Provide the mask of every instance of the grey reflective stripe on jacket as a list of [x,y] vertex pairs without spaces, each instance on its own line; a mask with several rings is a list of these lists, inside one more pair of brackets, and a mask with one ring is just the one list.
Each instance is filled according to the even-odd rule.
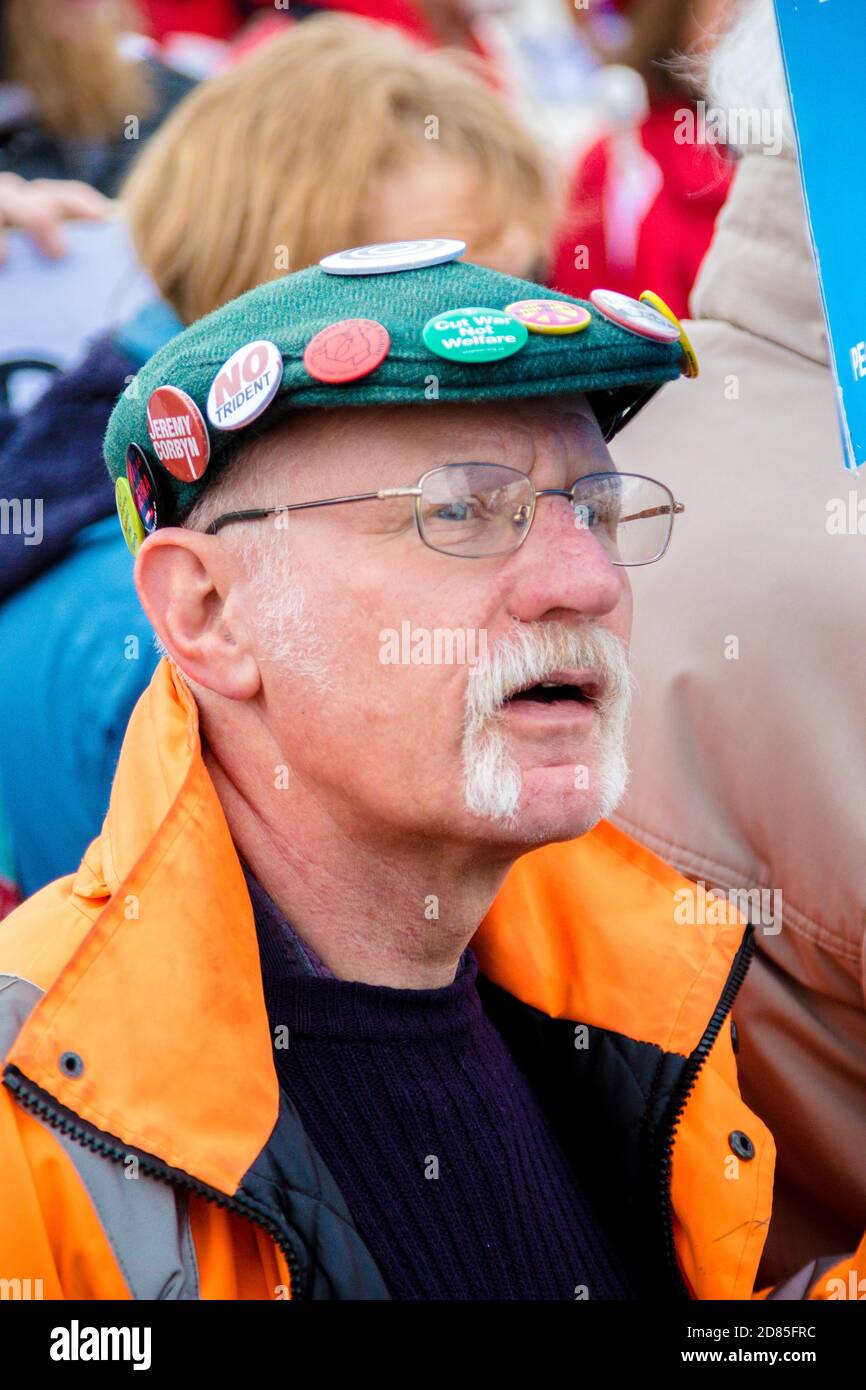
[[[99,1155],[52,1126],[47,1126],[68,1155],[99,1219],[132,1298],[150,1300],[200,1299],[198,1271],[185,1193],[136,1170],[134,1149],[129,1151],[130,1164],[120,1163]],[[5,1058],[29,1015],[42,996],[43,991],[29,981],[0,973],[0,1057]],[[92,1128],[81,1120],[82,1128]]]
[[817,1258],[775,1287],[765,1300],[796,1301],[808,1300],[810,1293],[817,1288],[818,1280],[841,1261],[853,1259],[853,1253]]

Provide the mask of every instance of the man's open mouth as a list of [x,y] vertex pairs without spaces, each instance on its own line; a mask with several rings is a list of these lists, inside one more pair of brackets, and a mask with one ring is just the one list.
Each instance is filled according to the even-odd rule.
[[597,703],[600,692],[600,682],[596,679],[587,677],[587,679],[551,679],[527,686],[514,692],[504,701],[503,708],[507,710],[510,706],[520,703],[533,703],[547,705],[572,704],[593,705]]

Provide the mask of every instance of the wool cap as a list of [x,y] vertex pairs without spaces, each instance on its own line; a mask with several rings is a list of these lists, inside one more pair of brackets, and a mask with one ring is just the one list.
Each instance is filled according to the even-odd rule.
[[[120,502],[120,489],[126,489],[128,446],[145,474],[153,506],[146,514],[132,475],[129,483],[146,529],[182,521],[194,503],[229,464],[239,445],[268,430],[295,408],[384,405],[404,405],[432,411],[438,402],[477,402],[586,393],[607,439],[611,437],[661,385],[687,370],[681,342],[658,341],[621,327],[589,303],[463,260],[370,274],[336,274],[314,267],[264,283],[192,324],[157,351],[130,382],[113,409],[104,441],[105,459]],[[502,311],[525,300],[553,301],[587,311],[589,324],[575,333],[529,331],[509,317],[503,336],[512,347],[494,347],[492,361],[441,355],[430,346],[430,323],[455,311]],[[306,352],[313,338],[334,327],[336,338],[319,358]],[[159,420],[166,401],[180,419]],[[338,326],[352,320],[366,322],[341,334]],[[245,363],[243,349],[260,345]],[[446,328],[437,337],[450,350]]]

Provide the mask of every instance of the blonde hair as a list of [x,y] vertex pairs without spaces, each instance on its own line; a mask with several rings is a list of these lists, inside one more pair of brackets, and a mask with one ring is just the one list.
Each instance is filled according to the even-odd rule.
[[310,19],[259,48],[235,68],[208,81],[182,101],[136,161],[122,193],[136,250],[162,295],[188,323],[260,283],[317,262],[323,255],[376,238],[373,199],[377,177],[415,165],[433,150],[462,159],[478,170],[479,246],[516,221],[531,228],[547,253],[556,214],[552,188],[535,142],[462,54],[422,51],[394,31],[353,18],[324,16]]
[[0,79],[25,86],[33,97],[41,120],[55,135],[68,140],[120,139],[127,115],[147,116],[154,109],[154,96],[143,64],[126,60],[118,48],[122,32],[138,27],[138,15],[130,0],[105,0],[98,6],[61,7],[53,0],[4,0],[0,18]]

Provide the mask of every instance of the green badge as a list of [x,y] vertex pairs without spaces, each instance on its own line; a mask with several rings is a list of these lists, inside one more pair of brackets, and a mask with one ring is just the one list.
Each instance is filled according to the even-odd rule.
[[501,310],[481,307],[447,309],[429,320],[423,331],[423,341],[430,351],[444,358],[464,363],[484,363],[509,357],[525,346],[529,336],[527,327]]

